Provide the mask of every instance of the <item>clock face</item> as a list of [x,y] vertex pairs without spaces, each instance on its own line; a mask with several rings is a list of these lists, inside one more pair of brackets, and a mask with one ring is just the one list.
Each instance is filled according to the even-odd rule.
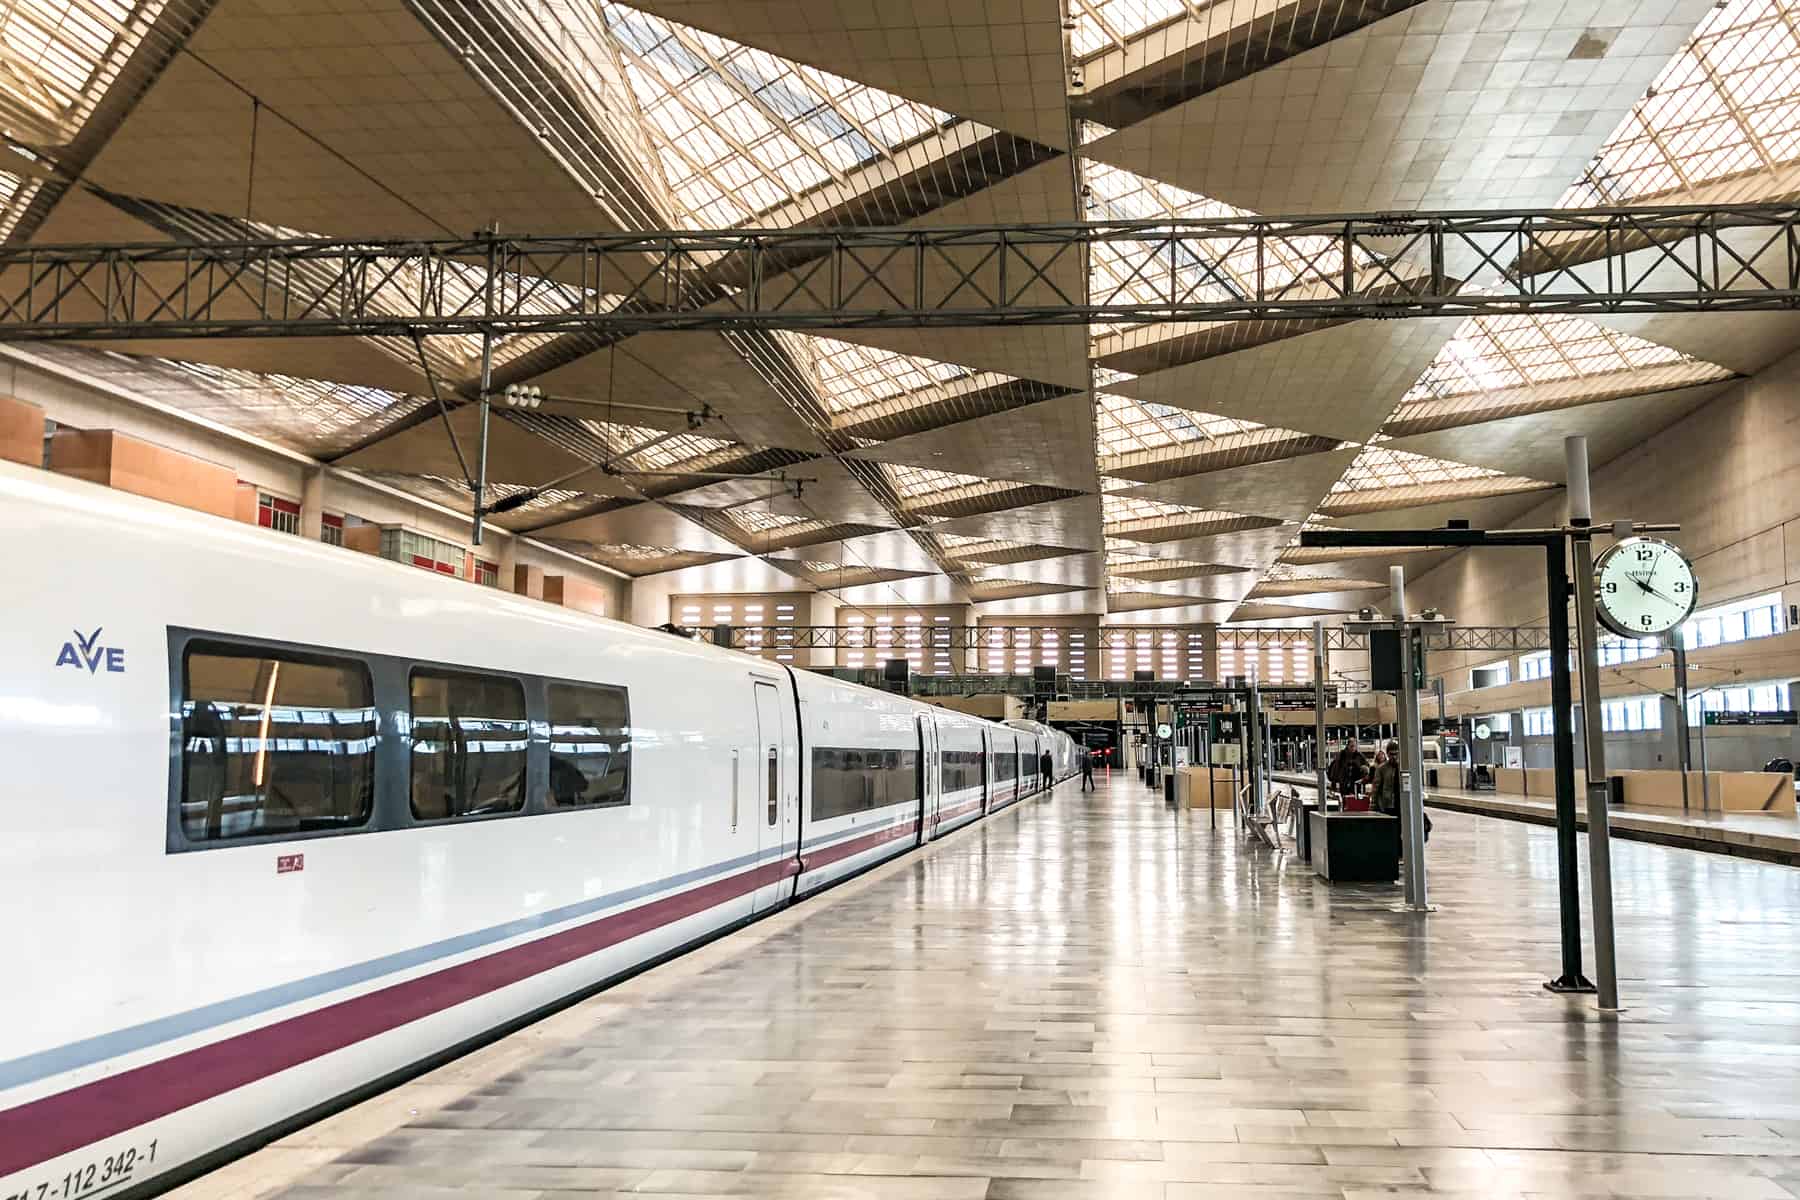
[[1621,636],[1636,638],[1663,634],[1680,626],[1692,613],[1697,597],[1697,584],[1692,567],[1680,550],[1670,543],[1656,538],[1627,538],[1615,544],[1602,555],[1595,567],[1597,614],[1604,625]]

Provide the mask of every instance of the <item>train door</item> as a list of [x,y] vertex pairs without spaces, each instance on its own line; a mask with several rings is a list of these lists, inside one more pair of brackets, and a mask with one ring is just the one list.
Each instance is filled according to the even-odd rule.
[[[782,703],[777,685],[759,680],[753,683],[757,729],[757,751],[752,764],[757,779],[751,793],[758,798],[753,817],[758,831],[759,864],[764,865],[798,853],[799,787],[792,705]],[[775,881],[758,887],[753,900],[753,911],[763,911],[781,904],[792,895],[791,876],[784,874]]]
[[917,753],[917,793],[919,801],[919,820],[917,840],[921,845],[929,834],[935,834],[941,798],[940,789],[935,785],[938,780],[936,730],[935,725],[925,714],[916,717],[918,746]]
[[993,755],[990,736],[986,730],[981,730],[980,774],[981,786],[981,810],[983,814],[990,812],[992,768],[992,759]]

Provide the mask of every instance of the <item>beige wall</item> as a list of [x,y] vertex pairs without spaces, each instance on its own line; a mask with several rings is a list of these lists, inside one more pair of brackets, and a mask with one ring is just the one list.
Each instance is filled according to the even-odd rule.
[[[1596,518],[1680,523],[1682,530],[1671,537],[1695,560],[1702,607],[1769,591],[1782,590],[1785,603],[1800,602],[1800,355],[1799,351],[1725,393],[1631,451],[1597,468],[1591,480]],[[1486,549],[1456,553],[1409,585],[1409,607],[1437,606],[1462,625],[1541,625],[1547,620],[1542,551]],[[1513,523],[1521,527],[1559,524],[1566,518],[1566,501],[1560,492]],[[1479,665],[1496,657],[1489,654],[1433,655],[1432,672]]]
[[[47,420],[78,429],[113,429],[145,441],[232,469],[238,478],[275,495],[296,500],[317,501],[325,511],[351,515],[375,524],[400,524],[466,548],[469,543],[469,518],[325,467],[304,455],[152,404],[98,381],[85,381],[32,365],[23,353],[0,347],[0,392],[42,407]],[[516,565],[540,566],[545,574],[575,577],[608,617],[626,616],[628,580],[554,548],[490,528],[478,553],[484,558],[500,561],[503,587],[510,585]]]

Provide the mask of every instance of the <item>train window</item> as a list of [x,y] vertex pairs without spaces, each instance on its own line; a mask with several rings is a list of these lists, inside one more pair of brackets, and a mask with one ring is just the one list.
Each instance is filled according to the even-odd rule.
[[918,800],[917,750],[889,751],[820,747],[813,750],[812,819],[823,820],[900,804],[916,804]]
[[411,808],[416,819],[433,820],[520,811],[525,799],[527,725],[523,687],[514,679],[418,668],[411,675]]
[[983,755],[980,750],[944,750],[941,755],[941,788],[946,794],[979,786],[982,781],[981,775]]
[[629,803],[630,733],[628,695],[624,688],[550,682],[548,686],[548,711],[550,731],[549,802],[554,807],[620,806]]
[[363,663],[353,660],[196,641],[184,653],[181,712],[182,732],[180,819],[184,836],[192,842],[345,829],[365,824],[373,811],[375,749],[378,727],[370,673]]
[[994,780],[998,783],[1012,780],[1015,776],[1017,765],[1017,758],[1009,748],[1004,750],[997,750],[994,755]]

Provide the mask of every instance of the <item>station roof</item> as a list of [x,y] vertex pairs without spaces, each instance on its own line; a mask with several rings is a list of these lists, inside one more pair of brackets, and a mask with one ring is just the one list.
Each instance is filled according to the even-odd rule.
[[[0,235],[16,243],[224,238],[296,232],[337,237],[443,236],[497,223],[506,231],[925,226],[1481,206],[1762,200],[1800,193],[1800,1],[1381,0],[1301,5],[1277,36],[1263,0],[374,0],[20,0],[0,7]],[[497,408],[489,465],[498,495],[572,477],[503,522],[635,577],[681,571],[678,591],[708,591],[708,571],[746,558],[852,603],[1003,602],[1005,614],[1154,612],[1170,621],[1285,620],[1355,608],[1368,557],[1298,548],[1304,524],[1435,525],[1447,512],[1502,523],[1540,504],[1561,484],[1558,438],[1585,432],[1601,462],[1672,423],[1794,344],[1800,318],[1635,315],[981,329],[642,333],[614,342],[560,334],[505,340],[495,355],[504,382],[539,385],[549,398],[538,409]],[[39,359],[466,511],[471,501],[430,393],[436,385],[466,440],[480,352],[475,338],[125,343],[31,347]],[[1049,265],[1069,289],[1139,287],[1129,247]],[[1194,294],[1228,296],[1250,267],[1244,252],[1174,265]],[[1299,238],[1269,248],[1298,287],[1315,271],[1318,249]],[[472,265],[437,284],[473,294],[488,282]],[[541,290],[543,305],[570,303],[567,280]]]

